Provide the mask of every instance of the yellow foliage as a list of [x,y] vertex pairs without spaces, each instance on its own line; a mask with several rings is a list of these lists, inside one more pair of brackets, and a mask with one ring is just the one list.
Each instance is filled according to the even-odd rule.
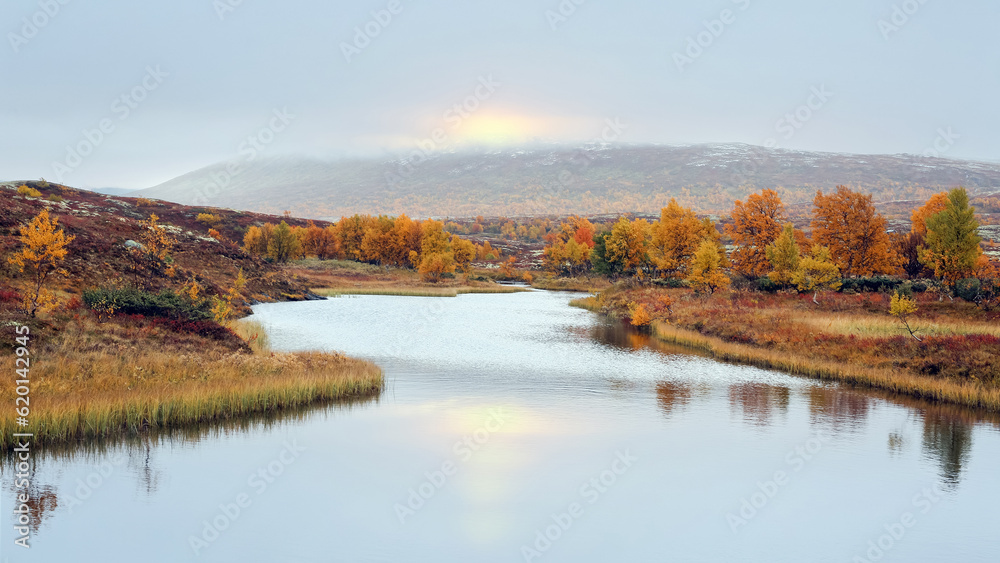
[[37,190],[26,185],[18,186],[17,193],[26,197],[37,198],[42,196],[41,192]]
[[631,318],[630,322],[633,326],[642,327],[647,326],[652,322],[652,318],[644,304],[637,304],[633,303],[629,309]]
[[703,293],[703,292],[714,293],[719,290],[728,288],[731,282],[730,278],[722,271],[723,250],[712,238],[707,238],[702,241],[694,255],[691,265],[691,272],[688,281],[696,292]]
[[68,253],[67,246],[75,237],[66,235],[62,229],[58,229],[58,219],[50,219],[48,209],[43,209],[29,224],[19,227],[21,247],[7,261],[17,268],[19,272],[29,274],[25,296],[25,308],[31,316],[35,316],[37,310],[49,310],[55,303],[54,296],[45,289],[44,284],[51,273],[66,274],[57,267]]

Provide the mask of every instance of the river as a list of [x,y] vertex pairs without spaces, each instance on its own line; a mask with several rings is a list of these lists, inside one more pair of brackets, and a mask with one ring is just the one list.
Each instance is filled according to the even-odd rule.
[[376,362],[386,371],[387,389],[378,399],[318,407],[272,417],[51,452],[36,457],[33,508],[38,523],[29,551],[12,545],[14,499],[10,464],[3,466],[3,561],[92,561],[463,562],[700,561],[713,562],[1000,561],[997,503],[1000,498],[1000,437],[997,420],[963,409],[929,405],[755,368],[726,364],[663,345],[594,314],[567,306],[574,295],[552,291],[505,295],[465,295],[454,298],[351,296],[322,301],[257,305],[254,316],[268,327],[274,350],[338,350]]

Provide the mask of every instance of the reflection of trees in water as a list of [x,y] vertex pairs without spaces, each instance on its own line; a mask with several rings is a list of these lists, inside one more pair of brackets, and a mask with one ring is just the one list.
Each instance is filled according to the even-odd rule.
[[731,386],[729,390],[729,397],[730,405],[734,412],[739,410],[744,421],[750,424],[758,426],[768,426],[775,412],[779,411],[783,414],[787,412],[790,395],[790,390],[786,387],[781,387],[758,383],[749,383]]
[[690,402],[692,394],[691,387],[680,383],[663,381],[658,383],[656,387],[657,403],[663,411],[665,415],[669,417],[675,410],[686,405]]
[[960,418],[951,416],[942,411],[934,409],[923,412],[923,449],[925,456],[934,460],[940,465],[940,476],[943,484],[946,488],[953,489],[960,483],[963,465],[968,463],[972,445],[972,434],[973,426]]
[[[70,444],[53,444],[32,452],[32,480],[29,486],[31,519],[30,527],[34,536],[45,519],[51,518],[59,504],[56,487],[36,484],[39,474],[39,468],[47,464],[59,471],[69,464],[81,465],[91,471],[98,465],[104,464],[116,467],[115,472],[120,471],[124,458],[128,459],[127,465],[137,477],[137,486],[148,495],[155,494],[162,480],[163,471],[157,468],[155,450],[164,445],[188,445],[214,441],[224,436],[273,431],[287,424],[298,424],[316,417],[327,417],[378,403],[378,396],[370,396],[266,413],[218,423],[204,424],[132,435],[116,440],[107,439],[93,440]],[[17,456],[10,452],[0,456],[0,463],[13,511],[21,504],[14,504],[18,493],[24,493],[25,489],[17,489],[13,478],[7,479],[9,472],[16,472]],[[62,491],[64,499],[75,494],[72,488]],[[9,506],[5,497],[3,506]]]
[[590,334],[591,338],[603,344],[617,348],[627,350],[637,350],[645,348],[650,345],[650,336],[627,327],[622,322],[608,319],[604,322],[597,323],[590,328]]
[[151,461],[152,451],[151,443],[149,439],[143,439],[142,444],[137,447],[130,448],[128,465],[138,477],[137,487],[148,496],[152,496],[158,489],[162,475],[162,471],[157,468]]
[[829,430],[835,433],[842,430],[858,428],[866,421],[871,407],[871,399],[866,395],[852,391],[833,387],[811,387],[808,391],[808,397],[811,423],[822,426],[821,430]]
[[[12,494],[12,511],[16,511],[22,504],[27,504],[30,518],[28,525],[32,535],[36,535],[42,523],[53,514],[59,504],[56,489],[48,485],[39,485],[33,480],[24,488],[16,488],[16,479],[11,479],[7,488]],[[27,494],[29,499],[25,503],[17,502],[17,496]],[[15,512],[13,520],[16,524],[20,515]]]

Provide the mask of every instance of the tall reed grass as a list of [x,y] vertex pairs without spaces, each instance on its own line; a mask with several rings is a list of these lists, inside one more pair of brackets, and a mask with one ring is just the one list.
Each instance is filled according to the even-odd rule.
[[[266,351],[266,338],[256,344],[259,354],[212,349],[206,342],[206,351],[172,351],[156,349],[151,341],[129,348],[93,345],[94,335],[73,341],[64,341],[40,351],[31,367],[31,407],[28,427],[17,426],[13,407],[0,413],[0,442],[5,450],[14,446],[14,433],[34,433],[33,443],[61,443],[139,433],[150,429],[166,429],[300,407],[317,402],[379,395],[384,385],[381,369],[370,363],[333,353],[307,353],[273,354]],[[14,386],[1,386],[0,395],[1,404],[14,404]],[[263,330],[252,323],[238,324],[238,330]]]

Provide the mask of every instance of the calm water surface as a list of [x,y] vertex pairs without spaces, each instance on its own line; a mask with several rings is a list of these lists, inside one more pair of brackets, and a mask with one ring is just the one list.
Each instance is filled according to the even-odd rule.
[[8,462],[3,468],[3,561],[302,561],[373,562],[788,561],[1000,561],[996,508],[1000,495],[1000,436],[996,422],[963,410],[929,406],[759,369],[724,364],[655,344],[591,313],[569,307],[570,294],[535,292],[511,295],[468,295],[450,299],[369,296],[256,306],[256,317],[268,327],[275,350],[338,350],[373,360],[385,369],[389,388],[377,399],[119,443],[98,444],[36,457],[34,512],[39,523],[30,551],[12,546],[13,474]]

